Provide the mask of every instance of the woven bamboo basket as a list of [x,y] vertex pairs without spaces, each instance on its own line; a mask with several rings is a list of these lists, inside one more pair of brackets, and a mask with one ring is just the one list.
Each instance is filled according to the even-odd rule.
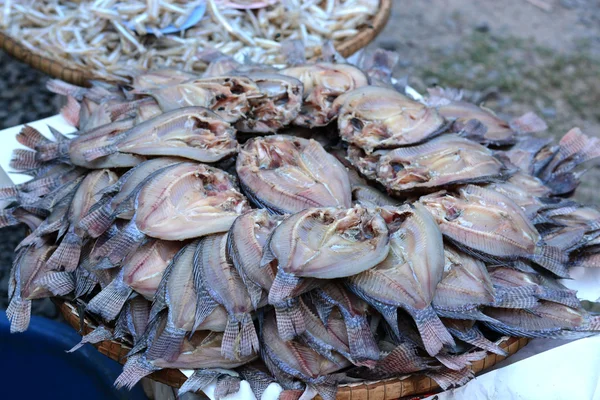
[[[397,399],[407,396],[413,396],[436,393],[442,390],[431,378],[418,375],[412,375],[402,379],[396,378],[379,381],[342,385],[338,389],[337,400],[388,400]],[[93,321],[86,316],[82,320],[77,308],[70,302],[55,297],[54,301],[65,320],[76,330],[81,330],[81,334],[89,334],[96,326]],[[126,362],[126,356],[131,347],[121,341],[107,340],[94,345],[101,353],[122,364]],[[152,373],[149,378],[172,387],[179,388],[187,378],[179,369],[166,369]],[[471,369],[476,374],[493,366],[506,358],[495,354],[490,353],[483,359],[473,363]],[[526,338],[520,338],[512,337],[500,343],[500,347],[507,352],[509,356],[517,352],[530,341]]]
[[[80,86],[87,86],[89,80],[103,80],[95,75],[93,70],[84,70],[79,67],[51,59],[30,50],[24,46],[19,42],[18,38],[14,38],[0,31],[0,48],[13,57],[50,76]],[[336,48],[342,56],[347,57],[353,54],[362,48],[366,47],[381,31],[387,23],[391,12],[392,0],[380,0],[380,7],[371,25],[365,27],[356,35],[338,44]]]

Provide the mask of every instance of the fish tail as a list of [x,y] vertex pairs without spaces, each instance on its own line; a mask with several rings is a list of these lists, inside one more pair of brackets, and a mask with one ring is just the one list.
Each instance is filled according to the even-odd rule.
[[66,96],[71,96],[78,100],[81,100],[85,94],[89,91],[89,89],[71,84],[57,79],[52,79],[47,82],[46,87],[50,92]]
[[110,205],[110,198],[104,197],[96,204],[95,209],[92,210],[80,220],[79,225],[84,230],[93,238],[97,238],[100,236],[109,228],[113,221],[112,212]]
[[64,267],[65,271],[70,272],[74,271],[78,266],[81,253],[82,244],[82,240],[78,235],[73,232],[68,232],[52,255],[47,261],[47,265],[52,269],[57,270],[61,267]]
[[286,340],[290,340],[306,331],[306,327],[304,317],[296,299],[287,302],[285,305],[276,305],[275,308],[278,332],[282,339]]
[[141,379],[158,369],[148,362],[144,354],[136,354],[129,357],[123,368],[123,372],[118,376],[114,384],[117,389],[125,387],[129,389],[133,388]]
[[39,160],[36,152],[31,150],[21,149],[15,149],[12,154],[12,156],[9,165],[12,169],[19,171],[27,171],[39,168],[42,166],[42,162]]
[[151,359],[163,358],[167,361],[174,361],[181,352],[181,346],[186,335],[186,331],[180,328],[177,328],[169,319],[164,329],[153,341],[146,354]]
[[13,333],[22,332],[26,331],[28,327],[30,322],[31,310],[31,300],[27,299],[22,299],[18,293],[16,296],[13,296],[6,310],[7,317],[10,322],[10,332]]
[[229,395],[234,394],[239,392],[240,388],[241,380],[239,377],[226,374],[223,374],[217,378],[217,380],[214,392],[214,396],[216,400],[219,400]]
[[101,147],[93,148],[84,152],[83,155],[84,159],[88,162],[90,162],[102,157],[117,153],[119,148],[115,145],[108,145]]
[[67,122],[71,125],[75,127],[79,127],[81,104],[72,96],[67,94],[67,103],[61,108],[60,113]]
[[566,265],[568,262],[568,255],[559,248],[554,246],[537,246],[535,252],[529,259],[539,265],[552,272],[556,275],[562,278],[568,278],[569,274]]
[[310,386],[320,395],[323,400],[336,400],[337,390],[338,392],[338,385],[333,381],[331,382],[326,382],[318,384],[311,384],[307,385],[307,389],[300,398],[299,400],[308,400],[314,398],[314,394],[309,395],[305,396],[305,394],[309,389]]
[[424,358],[418,355],[416,346],[409,342],[403,342],[397,346],[382,360],[380,362],[377,369],[382,371],[384,376],[403,374],[411,373],[427,369],[429,366]]
[[44,136],[36,129],[26,124],[16,136],[17,141],[21,144],[29,148],[29,149],[36,150],[38,146],[43,145],[47,145],[53,143],[53,142]]
[[514,131],[521,134],[526,133],[532,133],[544,131],[548,129],[548,126],[545,121],[533,112],[529,112],[513,120],[509,124],[510,128]]
[[144,239],[145,235],[141,232],[140,232],[135,224],[135,219],[132,219],[121,231],[102,245],[93,259],[98,262],[101,258],[107,257],[114,266],[127,256],[133,247],[134,247]]
[[301,282],[302,278],[297,277],[280,269],[279,269],[273,282],[269,292],[268,300],[270,304],[278,304],[294,297],[294,292]]
[[75,288],[75,283],[73,277],[71,273],[62,271],[63,272],[56,272],[50,273],[42,277],[37,283],[51,292],[56,296],[63,296],[68,294],[72,292]]
[[245,314],[242,318],[241,336],[240,345],[240,353],[242,357],[249,356],[259,351],[259,342],[255,326],[253,322],[252,318],[250,314]]
[[300,390],[290,389],[286,389],[281,392],[278,398],[278,400],[299,400],[301,396],[302,396],[304,391]]
[[576,295],[577,291],[566,289],[562,290],[558,289],[542,288],[540,292],[535,295],[541,299],[561,304],[570,307],[574,308],[578,308],[582,305]]
[[87,295],[92,292],[92,291],[98,283],[97,279],[94,275],[83,268],[77,268],[75,271],[75,298],[79,298]]
[[409,310],[416,323],[418,329],[423,341],[426,351],[432,356],[438,354],[445,344],[453,346],[455,345],[454,340],[431,306],[421,310]]
[[493,305],[494,307],[507,308],[531,308],[536,306],[538,302],[538,299],[535,295],[535,286],[531,285],[532,286],[509,287],[511,288],[501,287],[496,288],[496,298]]
[[271,375],[266,372],[252,366],[244,365],[238,371],[243,378],[248,382],[253,393],[256,399],[261,399],[263,394],[266,390],[269,385],[275,381],[275,380]]
[[365,317],[359,316],[349,318],[345,318],[345,322],[348,336],[348,342],[351,354],[357,365],[362,366],[373,367],[379,358],[379,349],[371,331],[369,324]]
[[[15,208],[9,208],[1,210],[0,211],[0,228],[17,225],[21,222],[14,216],[14,214]],[[0,191],[2,190],[1,188]]]
[[95,344],[103,341],[112,339],[113,335],[111,331],[107,329],[104,325],[97,326],[92,332],[83,336],[80,342],[70,349],[65,352],[71,353],[77,350],[86,344],[89,343]]
[[100,315],[108,321],[114,320],[123,307],[133,290],[123,282],[123,272],[121,272],[111,283],[104,288],[88,303],[87,308],[90,312]]
[[452,354],[440,354],[436,355],[436,359],[445,366],[450,369],[457,371],[459,371],[467,367],[471,366],[473,361],[478,361],[486,357],[487,353],[486,351],[473,351],[471,352],[456,355]]
[[240,323],[234,316],[230,315],[228,318],[222,341],[221,353],[224,357],[228,359],[233,360],[237,359],[239,348],[237,352],[235,347],[238,337],[240,334]]
[[219,372],[212,370],[207,370],[197,369],[183,384],[180,388],[178,392],[179,397],[188,392],[194,393],[205,388],[213,382],[220,374]]
[[474,375],[470,367],[467,367],[459,371],[452,370],[448,368],[443,368],[438,370],[424,373],[429,377],[435,381],[443,390],[445,390],[453,386],[460,386],[465,384],[471,380],[474,376]]

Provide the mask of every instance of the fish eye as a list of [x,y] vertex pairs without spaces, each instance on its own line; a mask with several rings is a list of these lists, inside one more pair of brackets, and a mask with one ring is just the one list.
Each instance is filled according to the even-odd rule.
[[362,121],[357,118],[352,118],[350,121],[350,122],[355,129],[360,131],[361,130],[363,129],[364,125]]

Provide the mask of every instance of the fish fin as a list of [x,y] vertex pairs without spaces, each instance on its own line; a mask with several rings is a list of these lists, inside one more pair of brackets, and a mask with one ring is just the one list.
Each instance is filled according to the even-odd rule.
[[561,304],[570,307],[577,309],[581,307],[581,304],[579,300],[576,295],[577,291],[566,289],[562,290],[558,289],[553,289],[542,287],[536,295],[540,299],[545,300]]
[[241,367],[238,371],[243,378],[249,383],[251,389],[257,400],[261,399],[263,394],[271,383],[275,382],[275,379],[267,373],[257,368],[250,366],[246,365]]
[[186,331],[175,326],[169,316],[167,323],[162,332],[154,338],[146,353],[147,357],[154,359],[161,358],[169,362],[173,361],[181,354],[181,346],[186,335]]
[[[17,225],[21,223],[20,221],[15,218],[14,214],[15,208],[8,208],[6,209],[0,210],[0,228]],[[0,191],[2,190],[1,188]]]
[[[320,59],[326,62],[337,63],[347,63],[347,61],[336,49],[332,40],[325,40],[321,47],[321,54]],[[383,63],[381,67],[384,67]],[[377,50],[382,50],[381,48]]]
[[18,293],[16,296],[13,296],[6,310],[7,317],[10,322],[10,332],[13,333],[22,332],[26,331],[30,323],[31,311],[31,300],[27,299],[22,299]]
[[94,161],[94,160],[114,154],[118,152],[118,146],[114,145],[108,145],[106,146],[93,148],[88,150],[83,153],[83,158],[88,162]]
[[374,365],[379,358],[379,349],[376,342],[367,320],[364,316],[356,316],[347,318],[344,316],[345,325],[347,330],[350,353],[356,365],[371,367]]
[[533,112],[529,112],[509,122],[509,125],[512,130],[518,133],[530,133],[541,132],[547,130],[548,126],[545,121]]
[[137,244],[141,243],[146,236],[140,231],[135,224],[135,218],[134,218],[114,236],[111,238],[99,248],[92,261],[98,262],[102,258],[107,257],[113,265],[115,265],[122,261]]
[[301,308],[299,307],[297,299],[292,299],[284,305],[278,305],[274,306],[276,314],[276,321],[279,334],[283,340],[290,340],[306,331],[306,327],[304,317],[303,317]]
[[506,356],[509,354],[496,344],[485,338],[481,331],[477,327],[473,326],[465,332],[457,329],[448,328],[449,332],[453,335],[458,339],[477,347],[501,356]]
[[474,376],[472,370],[468,367],[467,367],[459,371],[455,371],[447,368],[443,368],[438,370],[425,373],[425,375],[429,377],[435,381],[443,390],[445,390],[453,386],[458,386],[463,385],[470,381]]
[[108,321],[114,320],[123,307],[133,290],[123,282],[123,271],[121,270],[111,283],[104,288],[94,297],[90,301],[87,306],[87,310],[101,316]]
[[300,399],[303,400],[308,400],[314,397],[304,396],[309,390],[310,386],[320,395],[323,400],[335,400],[337,395],[338,387],[335,381],[330,382],[326,382],[317,384],[308,384],[306,390],[303,394]]
[[87,88],[77,86],[58,79],[51,79],[46,83],[46,87],[49,91],[53,93],[58,94],[65,96],[71,96],[77,99],[77,100],[81,100],[86,93],[89,92]]
[[80,117],[79,117],[81,106],[77,100],[71,95],[67,95],[67,101],[65,105],[61,108],[60,113],[65,120],[71,125],[75,127],[79,126]]
[[304,64],[306,61],[306,56],[304,43],[298,39],[287,39],[281,43],[281,50],[284,57],[286,61],[287,65],[292,66]]
[[548,180],[544,181],[544,184],[551,190],[553,195],[565,195],[573,192],[579,186],[580,182],[578,174],[568,173],[563,173],[561,174],[552,174]]
[[414,344],[407,342],[403,342],[398,345],[386,356],[378,363],[376,369],[382,372],[384,376],[404,374],[411,373],[427,369],[429,366],[425,358],[418,355],[418,349]]
[[565,265],[568,261],[568,258],[567,254],[557,247],[551,246],[537,246],[535,252],[535,254],[531,256],[530,260],[552,272],[556,275],[562,278],[568,278],[569,274]]
[[77,350],[86,344],[89,343],[95,344],[103,341],[113,339],[113,333],[103,325],[100,325],[91,332],[82,337],[81,341],[69,350],[65,351],[68,353],[71,353]]
[[459,371],[465,368],[470,367],[472,362],[481,360],[487,356],[487,351],[475,351],[457,355],[443,354],[441,353],[436,355],[436,359],[446,367],[452,370]]
[[[194,324],[192,329],[192,333],[195,332],[198,327],[215,309],[219,305],[212,297],[206,288],[203,282],[200,261],[201,259],[202,245],[197,245],[194,255],[193,264],[193,275],[194,287],[196,291],[196,307],[194,319]],[[229,327],[229,319],[226,326]],[[185,248],[180,251],[181,255]],[[175,257],[173,262],[175,262]]]
[[75,298],[83,297],[89,294],[94,290],[95,286],[99,283],[96,277],[91,273],[83,268],[77,268],[75,271]]
[[49,273],[44,276],[36,282],[36,283],[50,291],[53,295],[58,296],[64,296],[72,292],[75,288],[75,283],[73,277],[71,273],[65,271],[63,272],[55,272]]
[[217,371],[197,369],[183,384],[180,388],[178,392],[179,397],[188,392],[194,393],[205,388],[213,382],[221,373]]
[[114,220],[111,216],[112,212],[110,205],[110,198],[104,197],[95,205],[97,206],[81,219],[79,223],[79,227],[85,230],[93,239],[98,237],[107,230]]
[[399,329],[398,322],[398,311],[397,307],[380,303],[376,304],[372,304],[382,315],[388,324],[396,338],[401,338],[402,336]]
[[328,302],[324,301],[319,298],[317,299],[313,299],[312,304],[314,304],[318,315],[324,325],[327,325],[329,317],[335,306],[335,305],[332,304]]
[[14,169],[18,171],[26,171],[39,168],[41,167],[43,163],[37,159],[37,154],[35,151],[23,149],[15,149],[13,151],[9,166]]
[[461,126],[457,133],[459,135],[472,140],[479,142],[486,141],[485,135],[488,130],[487,126],[478,120],[476,119],[471,119],[464,124],[464,126]]
[[484,322],[488,322],[493,323],[498,321],[488,316],[482,312],[478,309],[456,312],[457,311],[452,311],[436,309],[436,313],[441,317],[454,319],[465,320],[475,320]]
[[538,303],[538,298],[535,296],[536,288],[535,284],[530,286],[508,287],[496,287],[496,292],[497,296],[492,306],[502,308],[534,308]]
[[70,140],[70,139],[55,128],[49,125],[47,125],[48,128],[53,136],[57,142],[57,143],[66,142]]
[[415,321],[418,329],[423,341],[426,351],[432,356],[438,354],[445,344],[453,346],[456,345],[452,337],[435,312],[433,308],[430,306],[421,310],[412,309],[408,310]]
[[[240,357],[245,357],[258,351],[259,347],[257,334],[250,315],[245,313],[241,322],[235,316],[231,315],[228,318],[222,342],[221,353],[224,357],[233,360],[238,359],[238,352]],[[236,349],[236,343],[240,347]]]
[[52,255],[47,261],[48,267],[54,270],[58,270],[62,266],[66,272],[73,272],[78,266],[81,253],[82,243],[82,239],[73,232],[68,232]]
[[117,378],[114,384],[117,389],[124,387],[130,389],[137,384],[140,380],[158,369],[149,362],[143,354],[136,354],[129,357],[123,368],[122,373]]
[[16,136],[17,141],[21,144],[29,148],[29,149],[36,150],[37,146],[50,144],[53,142],[41,134],[38,130],[26,124]]
[[239,392],[240,388],[241,380],[239,377],[227,374],[223,374],[217,378],[216,386],[213,395],[216,400],[219,400],[229,395],[234,394]]

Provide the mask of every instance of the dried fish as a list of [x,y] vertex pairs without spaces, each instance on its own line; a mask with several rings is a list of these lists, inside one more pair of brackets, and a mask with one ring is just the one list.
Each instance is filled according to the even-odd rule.
[[401,336],[398,326],[397,308],[401,307],[410,313],[414,319],[421,335],[426,351],[432,356],[438,354],[444,344],[454,344],[453,340],[431,306],[438,283],[443,279],[444,261],[442,235],[435,221],[426,209],[417,202],[411,206],[397,209],[388,207],[384,213],[390,232],[390,251],[386,258],[373,268],[348,278],[350,288],[380,312],[388,322],[393,332],[399,337]]
[[332,113],[338,115],[338,130],[342,139],[365,150],[367,153],[371,153],[374,149],[395,147],[418,144],[444,131],[444,120],[434,109],[412,100],[395,90],[374,86],[364,86],[353,91],[349,91],[336,99],[332,107]]
[[340,206],[349,207],[351,203],[351,192],[346,170],[336,159],[325,151],[316,141],[281,135],[274,136],[251,139],[244,145],[237,159],[236,169],[243,190],[254,203],[278,214],[298,212],[309,207],[330,206]]

